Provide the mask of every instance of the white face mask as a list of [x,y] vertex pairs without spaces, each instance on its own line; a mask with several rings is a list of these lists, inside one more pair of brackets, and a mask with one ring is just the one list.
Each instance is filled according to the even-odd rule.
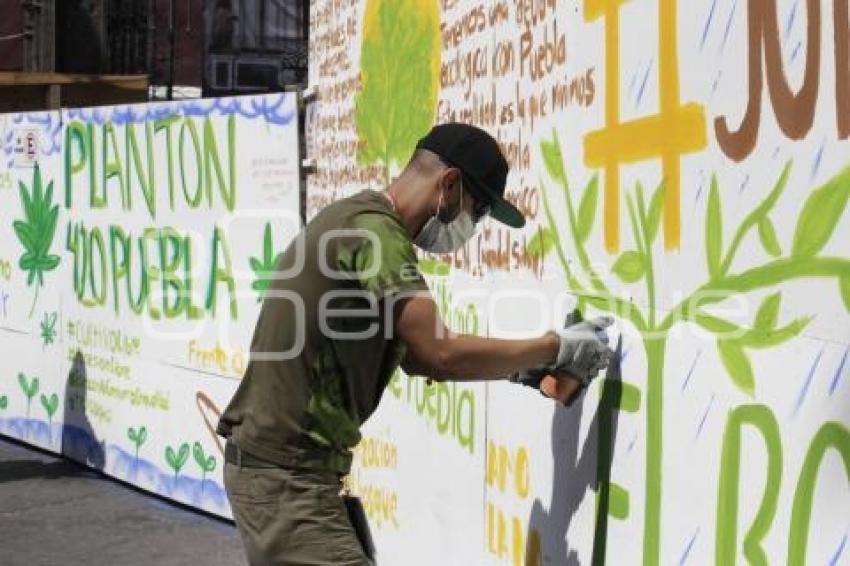
[[[414,244],[426,251],[439,254],[454,252],[464,245],[474,234],[475,228],[471,215],[462,207],[463,199],[463,187],[461,183],[460,200],[460,211],[452,221],[444,222],[439,217],[440,204],[438,210],[424,225],[414,240]],[[440,203],[442,203],[442,193]]]

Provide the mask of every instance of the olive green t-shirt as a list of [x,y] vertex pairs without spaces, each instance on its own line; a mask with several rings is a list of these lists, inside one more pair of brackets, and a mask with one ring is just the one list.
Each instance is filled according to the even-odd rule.
[[327,206],[313,218],[285,250],[264,299],[251,343],[251,357],[243,379],[218,423],[217,434],[231,437],[240,448],[255,456],[285,466],[331,469],[346,474],[350,469],[351,449],[360,441],[359,426],[373,413],[387,384],[405,354],[406,345],[394,335],[392,306],[409,293],[427,292],[428,287],[420,272],[410,236],[382,193],[366,190]]

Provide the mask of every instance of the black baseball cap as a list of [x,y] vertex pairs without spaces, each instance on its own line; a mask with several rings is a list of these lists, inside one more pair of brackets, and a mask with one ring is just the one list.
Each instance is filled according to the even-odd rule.
[[485,131],[472,125],[461,123],[445,123],[433,127],[429,133],[418,141],[416,148],[429,150],[439,156],[448,165],[461,169],[464,184],[474,196],[487,202],[491,206],[490,214],[493,218],[511,227],[518,228],[525,226],[525,218],[519,210],[504,198],[505,185],[509,167],[497,141]]

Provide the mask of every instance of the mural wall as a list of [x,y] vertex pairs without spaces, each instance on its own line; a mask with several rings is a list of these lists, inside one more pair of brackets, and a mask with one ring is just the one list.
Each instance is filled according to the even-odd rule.
[[558,408],[533,391],[506,384],[431,384],[398,372],[358,449],[351,487],[365,497],[383,564],[729,564],[738,563],[838,564],[850,562],[850,214],[850,28],[847,3],[789,0],[678,3],[674,0],[623,2],[615,0],[324,0],[312,4],[310,81],[319,94],[308,114],[308,154],[318,165],[308,184],[308,217],[331,201],[364,188],[381,189],[403,168],[417,139],[435,122],[464,121],[482,126],[499,139],[511,166],[509,197],[530,219],[524,230],[511,230],[486,219],[475,238],[457,254],[421,258],[443,318],[456,329],[492,336],[525,336],[560,325],[571,307],[617,316],[619,362],[573,409]]
[[222,483],[223,444],[213,431],[219,414],[235,390],[246,366],[253,328],[275,258],[300,228],[298,134],[296,100],[293,94],[66,110],[48,113],[0,115],[0,363],[0,433],[66,455],[150,491],[227,517],[231,514]]

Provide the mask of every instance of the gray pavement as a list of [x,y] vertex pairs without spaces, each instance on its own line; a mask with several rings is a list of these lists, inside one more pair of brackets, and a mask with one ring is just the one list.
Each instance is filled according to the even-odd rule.
[[82,565],[127,566],[194,566],[247,565],[236,529],[231,523],[183,508],[135,490],[71,462],[29,449],[0,436],[0,566]]

